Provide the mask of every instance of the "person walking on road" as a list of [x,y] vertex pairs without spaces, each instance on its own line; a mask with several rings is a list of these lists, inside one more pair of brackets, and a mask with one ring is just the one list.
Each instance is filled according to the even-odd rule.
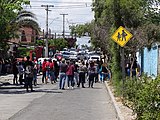
[[33,81],[35,87],[37,84],[37,62],[34,62],[33,73]]
[[73,82],[77,84],[78,87],[79,79],[79,75],[78,71],[79,67],[77,63],[75,62],[77,61],[73,61],[74,65],[74,69],[75,67],[74,72],[74,79],[76,80]]
[[51,83],[52,85],[54,81],[55,84],[56,83],[55,78],[54,70],[55,72],[54,61],[53,63],[51,59],[49,60],[50,64],[50,73],[49,71]]
[[23,85],[23,81],[24,83],[23,78],[24,72],[24,68],[21,61],[20,63],[19,61],[18,69],[19,75],[19,79],[20,85]]
[[66,74],[68,78],[68,90],[70,87],[70,85],[73,90],[74,86],[74,69],[75,69],[74,65],[72,61],[70,61],[69,66],[68,66]]
[[56,83],[59,75],[59,66],[56,60],[53,60],[54,64],[54,73],[55,77],[55,81]]
[[87,87],[92,87],[93,88],[94,81],[96,69],[94,65],[94,62],[92,60],[88,69],[89,79],[89,86]]
[[45,58],[42,64],[42,83],[44,83],[44,78],[46,82],[46,70],[45,66],[46,62],[46,60]]
[[17,76],[19,72],[18,73],[17,62],[16,58],[13,62],[13,66],[12,69],[14,77],[13,80],[13,84],[18,84],[18,76]]
[[87,72],[87,66],[86,68],[85,64],[83,60],[82,63],[79,67],[79,82],[77,87],[80,87],[80,82],[82,84],[82,88],[85,88],[84,84],[85,82],[85,75]]
[[34,65],[32,61],[30,61],[30,57],[28,55],[27,57],[27,61],[25,63],[25,83],[26,91],[29,92],[28,88],[30,87],[32,93],[34,91],[33,88],[32,84],[33,78],[33,69]]
[[62,60],[62,63],[60,63],[60,67],[59,80],[60,80],[59,83],[59,89],[60,89],[64,90],[65,88],[64,89],[65,85],[66,75],[67,67],[67,63],[66,65],[65,60]]

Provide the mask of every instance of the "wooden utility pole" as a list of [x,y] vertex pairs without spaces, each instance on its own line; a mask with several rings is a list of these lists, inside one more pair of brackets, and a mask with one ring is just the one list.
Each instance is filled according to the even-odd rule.
[[59,14],[63,16],[63,38],[65,38],[65,15],[69,15],[67,14]]
[[46,45],[45,54],[46,59],[48,56],[48,11],[52,11],[48,9],[50,8],[48,7],[54,7],[54,5],[41,5],[41,7],[45,7],[46,13],[46,38],[45,47]]

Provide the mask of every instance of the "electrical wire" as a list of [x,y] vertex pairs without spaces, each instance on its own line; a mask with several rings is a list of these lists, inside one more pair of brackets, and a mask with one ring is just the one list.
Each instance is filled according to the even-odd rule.
[[50,1],[38,0],[34,0],[36,1],[32,0],[30,1],[35,3],[39,2],[52,3],[57,3],[70,4],[80,4],[87,3],[92,4],[92,2],[60,2],[54,1],[56,2]]
[[[91,6],[87,7],[71,7],[61,8],[57,8],[53,7],[55,8],[49,8],[52,9],[80,9],[89,8],[90,7],[91,9]],[[45,8],[37,7],[33,7],[35,8],[31,7],[32,8],[25,7],[25,9],[43,9]]]

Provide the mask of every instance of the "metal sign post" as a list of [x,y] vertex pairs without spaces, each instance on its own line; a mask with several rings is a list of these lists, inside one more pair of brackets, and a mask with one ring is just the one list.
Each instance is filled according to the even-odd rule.
[[124,53],[125,55],[124,51],[124,47],[127,42],[132,38],[132,34],[123,27],[121,25],[114,33],[111,38],[113,39],[111,40],[113,40],[118,44],[121,46],[121,58],[122,72],[123,86],[123,90],[124,90],[125,76],[125,60]]

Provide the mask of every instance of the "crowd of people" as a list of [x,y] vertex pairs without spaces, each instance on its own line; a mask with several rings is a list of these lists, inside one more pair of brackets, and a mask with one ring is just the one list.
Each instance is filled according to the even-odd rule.
[[[88,86],[86,87],[91,87],[93,88],[94,83],[99,82],[103,83],[105,79],[110,79],[111,75],[109,70],[107,64],[102,62],[103,61],[96,60],[98,61],[90,61],[84,62],[86,61],[81,60],[77,62],[73,60],[68,60],[62,59],[61,61],[54,59],[55,60],[49,59],[45,59],[42,63],[41,60],[37,61],[36,58],[32,61],[31,61],[29,56],[26,56],[27,60],[25,61],[19,61],[16,59],[14,59],[11,65],[13,76],[14,74],[13,80],[13,84],[18,85],[18,84],[23,85],[26,89],[27,93],[29,91],[29,87],[33,92],[33,85],[36,86],[37,84],[37,75],[43,74],[42,75],[42,83],[46,84],[50,82],[52,84],[59,82],[58,84],[59,88],[63,90],[67,88],[68,89],[74,89],[74,87],[79,87],[86,88],[85,83],[88,82]],[[66,88],[64,87],[67,86]]]

